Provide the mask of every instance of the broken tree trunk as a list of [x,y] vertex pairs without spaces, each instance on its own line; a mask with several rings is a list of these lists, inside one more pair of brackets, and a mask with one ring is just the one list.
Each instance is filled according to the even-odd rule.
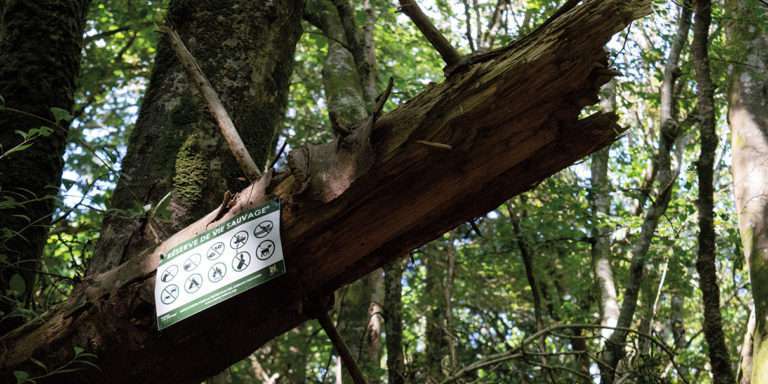
[[[222,217],[218,209],[169,238],[154,250],[137,256],[110,270],[92,276],[74,291],[71,298],[53,311],[0,339],[0,369],[5,376],[16,370],[40,372],[33,359],[53,368],[71,361],[75,345],[97,355],[98,370],[82,365],[82,371],[50,377],[50,382],[195,383],[248,355],[258,346],[307,319],[302,303],[331,292],[474,216],[480,215],[584,156],[612,142],[621,132],[612,114],[598,114],[580,120],[580,109],[597,101],[598,88],[613,76],[603,44],[632,20],[650,12],[648,0],[592,0],[578,6],[527,37],[470,66],[457,70],[442,84],[431,86],[418,96],[371,124],[364,122],[350,134],[328,144],[293,151],[287,171],[260,180],[236,196]],[[156,268],[161,254],[180,242],[272,197],[283,201],[282,226],[287,274],[160,332],[156,329],[153,295]],[[451,150],[420,144],[419,140],[450,145]]]

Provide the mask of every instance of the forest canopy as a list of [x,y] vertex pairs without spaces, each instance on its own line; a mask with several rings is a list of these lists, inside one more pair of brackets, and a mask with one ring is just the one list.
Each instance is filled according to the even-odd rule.
[[[715,383],[768,384],[768,200],[768,37],[768,3],[761,0],[279,0],[113,0],[1,0],[0,5],[0,383],[270,383]],[[267,213],[250,210],[272,201],[281,203],[279,227],[286,273],[159,331],[155,301],[160,262],[199,245],[184,242],[220,224],[227,231]]]

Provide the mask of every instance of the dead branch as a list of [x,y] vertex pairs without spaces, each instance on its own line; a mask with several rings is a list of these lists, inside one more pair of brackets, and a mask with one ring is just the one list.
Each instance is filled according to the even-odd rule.
[[400,0],[400,9],[415,23],[418,28],[431,44],[440,54],[447,66],[451,66],[457,64],[461,57],[458,52],[434,25],[423,12],[414,0]]
[[258,180],[261,176],[261,172],[248,152],[233,122],[216,92],[204,74],[196,61],[176,31],[166,26],[162,26],[158,29],[169,36],[172,47],[191,80],[204,99],[210,111],[214,117],[228,146],[243,172],[250,181]]

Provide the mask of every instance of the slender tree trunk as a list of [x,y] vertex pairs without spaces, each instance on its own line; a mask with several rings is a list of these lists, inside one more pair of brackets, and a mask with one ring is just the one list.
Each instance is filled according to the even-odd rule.
[[404,263],[399,260],[395,260],[385,268],[385,299],[384,306],[385,314],[387,366],[388,384],[406,384],[405,371],[405,362],[403,350],[402,287],[402,279],[404,268]]
[[[89,0],[45,1],[7,0],[0,3],[0,202],[11,207],[0,209],[0,323],[0,336],[24,322],[21,316],[11,314],[17,302],[28,303],[32,297],[39,263],[48,234],[48,227],[52,220],[63,167],[63,159],[69,123],[66,119],[58,121],[50,109],[57,108],[71,113],[79,68],[86,17]],[[30,147],[14,153],[9,152],[17,145],[22,144],[23,139],[17,132],[32,134],[32,130],[44,126],[51,130],[48,134],[32,139]],[[11,287],[10,281],[13,277],[18,282]]]
[[[686,1],[681,8],[676,37],[671,47],[665,67],[664,78],[660,92],[662,101],[661,126],[658,149],[654,161],[654,169],[656,189],[656,195],[650,207],[645,211],[640,233],[632,247],[628,281],[625,288],[619,316],[617,323],[618,327],[627,328],[632,325],[643,277],[648,251],[660,218],[666,210],[672,195],[676,174],[671,167],[671,157],[673,146],[680,133],[674,91],[674,83],[679,76],[678,63],[690,29],[690,18],[691,12],[690,1]],[[603,359],[608,367],[602,372],[601,379],[603,383],[613,383],[615,370],[623,356],[627,332],[616,330],[609,337],[604,348]]]
[[426,375],[424,381],[429,384],[440,383],[445,377],[443,361],[448,359],[449,355],[446,331],[447,327],[446,320],[446,303],[443,295],[447,274],[447,256],[441,240],[437,240],[424,247],[423,259],[426,269],[426,278],[424,292],[425,299],[423,308],[426,312],[425,359],[424,369]]
[[[507,202],[507,208],[511,224],[512,224],[516,247],[517,247],[522,259],[525,273],[531,293],[534,312],[535,326],[536,331],[541,330],[544,326],[542,303],[542,294],[541,287],[537,281],[533,263],[533,256],[521,229],[520,220],[511,205]],[[521,216],[525,217],[526,213],[522,208]],[[521,201],[524,205],[524,201],[521,197]]]
[[[685,348],[687,343],[685,322],[684,303],[684,297],[679,290],[672,291],[672,296],[670,300],[670,316],[669,325],[673,339],[673,342],[676,352],[680,352]],[[687,379],[688,372],[687,367],[682,366],[679,374],[685,376]]]
[[[611,194],[611,186],[608,178],[609,146],[597,152],[591,156],[591,181],[590,202],[592,227],[591,232],[593,240],[591,252],[594,273],[598,288],[601,320],[600,324],[605,327],[616,327],[619,315],[619,307],[617,299],[617,292],[611,262],[611,238],[612,230],[607,222],[610,212]],[[612,113],[615,109],[615,82],[611,81],[603,87],[604,94],[601,103],[601,110]],[[604,328],[599,331],[603,338],[608,338],[614,331],[609,328]]]
[[704,315],[703,329],[708,345],[708,351],[714,383],[731,384],[735,381],[722,327],[718,280],[715,262],[716,253],[715,244],[715,232],[713,216],[714,204],[713,175],[717,137],[715,127],[714,90],[710,72],[708,47],[712,5],[710,0],[696,0],[693,33],[692,52],[697,84],[697,92],[700,135],[700,153],[697,166],[699,192],[698,203],[698,217],[699,225],[697,269],[699,276],[699,285],[702,292]]
[[768,209],[768,142],[768,99],[765,94],[766,81],[765,74],[768,70],[768,35],[765,29],[766,18],[763,7],[757,1],[743,0],[729,0],[728,8],[733,17],[728,27],[729,39],[735,47],[740,48],[741,55],[734,61],[729,98],[729,118],[732,134],[732,168],[734,180],[734,191],[744,254],[750,273],[755,310],[755,325],[752,352],[752,384],[768,384],[768,251],[768,217],[765,213]]

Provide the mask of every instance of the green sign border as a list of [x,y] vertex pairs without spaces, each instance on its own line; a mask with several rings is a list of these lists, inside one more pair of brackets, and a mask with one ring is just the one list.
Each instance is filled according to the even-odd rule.
[[[280,260],[274,263],[214,291],[208,293],[190,302],[157,317],[158,330],[162,330],[176,323],[203,311],[250,289],[265,283],[285,273],[286,269],[284,260]],[[200,245],[205,243],[230,230],[279,210],[282,206],[278,200],[271,200],[262,206],[250,209],[215,227],[177,245],[170,250],[162,257],[158,268],[171,260]],[[238,223],[229,228],[232,223]],[[210,235],[216,233],[215,237]],[[221,230],[222,226],[226,229]]]
[[176,323],[192,316],[250,289],[267,282],[285,273],[286,272],[284,259],[270,265],[251,275],[242,278],[226,286],[222,287],[178,308],[171,311],[157,318],[158,330],[162,330]]

